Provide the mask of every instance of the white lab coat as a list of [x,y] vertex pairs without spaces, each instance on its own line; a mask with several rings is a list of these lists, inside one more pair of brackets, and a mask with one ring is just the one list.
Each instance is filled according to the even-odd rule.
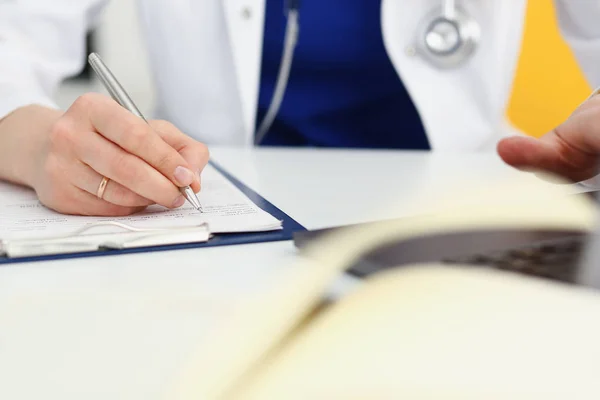
[[[209,144],[251,145],[254,131],[259,83],[265,0],[137,0],[156,84],[157,100],[156,117],[171,120],[184,131]],[[410,55],[406,50],[414,41],[418,23],[432,8],[440,5],[440,0],[382,0],[382,32],[389,57],[407,88],[420,114],[433,150],[468,151],[492,148],[500,137],[512,132],[504,116],[520,48],[526,0],[457,0],[482,26],[481,43],[474,57],[462,67],[448,71],[438,70],[419,57]],[[53,105],[52,93],[62,79],[80,69],[84,58],[84,33],[94,22],[106,0],[0,0],[0,117],[20,106],[31,103]],[[598,85],[600,78],[600,0],[555,0],[563,32],[578,58],[591,84]],[[402,126],[398,126],[398,134],[402,134]]]

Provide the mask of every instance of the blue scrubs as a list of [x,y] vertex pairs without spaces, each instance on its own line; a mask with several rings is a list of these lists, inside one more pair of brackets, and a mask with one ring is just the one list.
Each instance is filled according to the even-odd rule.
[[[365,148],[430,149],[429,144],[419,115],[401,80],[397,74],[385,50],[381,30],[381,0],[303,0],[300,9],[300,33],[286,93],[276,120],[261,144],[266,145]],[[285,0],[266,0],[265,28],[257,121],[257,128],[264,116],[271,100],[276,81],[283,49],[286,20],[284,9]]]

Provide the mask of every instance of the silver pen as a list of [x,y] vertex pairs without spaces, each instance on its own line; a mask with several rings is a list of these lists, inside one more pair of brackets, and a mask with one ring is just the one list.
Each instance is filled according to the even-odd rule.
[[[101,59],[97,53],[91,53],[88,58],[88,62],[112,97],[116,101],[122,106],[129,111],[146,122],[147,122],[145,118],[127,93],[110,70]],[[182,194],[193,207],[202,213],[202,207],[200,202],[196,195],[190,186],[189,186],[179,188]]]

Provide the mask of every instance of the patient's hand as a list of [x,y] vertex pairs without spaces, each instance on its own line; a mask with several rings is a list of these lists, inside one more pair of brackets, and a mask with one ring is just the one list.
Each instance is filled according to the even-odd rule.
[[530,137],[512,137],[501,140],[497,147],[499,155],[507,164],[522,170],[545,172],[559,175],[572,181],[577,182],[589,179],[598,174],[600,163],[600,96],[596,95],[583,104],[562,124],[550,132],[538,139]]

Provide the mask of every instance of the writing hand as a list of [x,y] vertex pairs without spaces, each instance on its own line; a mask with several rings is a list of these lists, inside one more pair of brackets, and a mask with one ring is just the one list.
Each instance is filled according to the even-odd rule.
[[[200,172],[208,162],[208,150],[204,145],[190,138],[166,121],[152,121],[148,124],[125,109],[113,100],[103,95],[89,93],[77,99],[69,109],[57,119],[42,140],[37,157],[39,161],[33,174],[31,185],[36,191],[42,203],[62,213],[105,216],[128,215],[155,203],[170,208],[175,208],[184,204],[185,200],[178,188],[189,185],[197,193],[200,189]],[[98,189],[103,177],[110,179],[101,199],[96,196]]]

